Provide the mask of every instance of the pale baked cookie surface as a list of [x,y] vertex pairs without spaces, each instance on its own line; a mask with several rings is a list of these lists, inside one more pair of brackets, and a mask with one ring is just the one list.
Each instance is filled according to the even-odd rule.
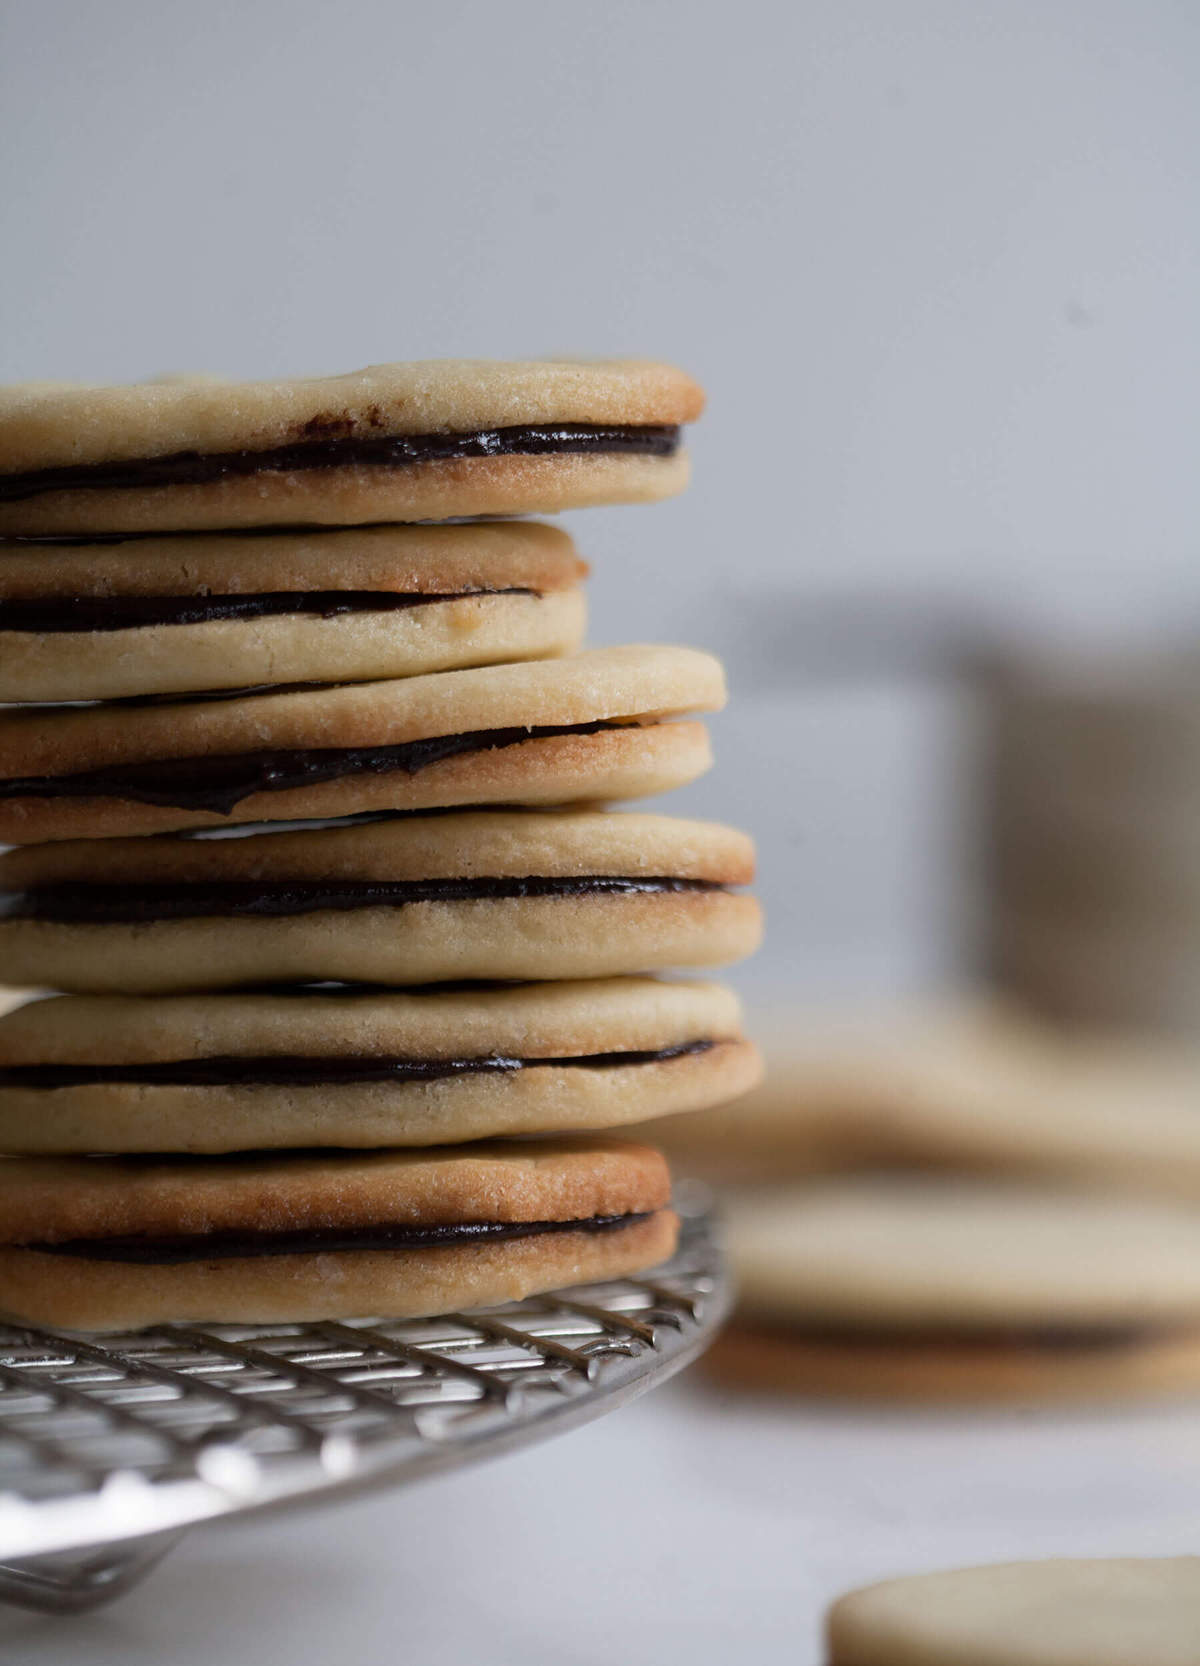
[[833,1606],[828,1619],[829,1666],[1136,1666],[1195,1666],[1200,1659],[1200,1557],[1152,1559],[1046,1560],[967,1568],[894,1579],[846,1594]]
[[801,1008],[764,1017],[765,1084],[737,1104],[647,1132],[687,1171],[716,1179],[769,1183],[783,1176],[854,1167],[904,1165],[1000,1174],[1058,1176],[1143,1191],[1200,1199],[1200,1053],[1176,1043],[1060,1029],[999,1002],[963,1000],[921,1010],[821,1013]]
[[422,1146],[499,1136],[608,1128],[733,1097],[757,1080],[760,1065],[753,1045],[743,1037],[738,999],[719,985],[616,978],[592,983],[535,985],[406,994],[370,991],[222,996],[61,998],[34,1002],[0,1022],[0,1150],[8,1153],[169,1152],[208,1153],[276,1148]]
[[0,701],[68,702],[236,689],[268,684],[358,682],[557,655],[577,649],[584,629],[583,566],[566,534],[548,525],[517,523],[302,531],[256,536],[195,536],[74,543],[14,543],[0,549]]
[[412,1316],[513,1299],[562,1284],[622,1275],[661,1260],[673,1249],[677,1222],[667,1209],[669,1178],[662,1156],[648,1148],[620,1143],[543,1141],[402,1153],[255,1156],[237,1160],[13,1159],[0,1166],[0,1299],[7,1314],[28,1322],[102,1331],[184,1319],[260,1322],[375,1315]]
[[109,387],[25,386],[0,393],[0,534],[41,535],[215,529],[256,526],[412,521],[553,511],[590,504],[651,501],[681,490],[688,476],[679,430],[703,409],[703,393],[691,379],[670,367],[641,361],[521,362],[445,360],[380,366],[329,378],[253,383],[202,381]]
[[754,951],[762,931],[758,903],[735,889],[754,877],[754,847],[745,834],[717,825],[641,813],[483,811],[242,838],[85,841],[29,847],[0,856],[0,949],[11,975],[31,984],[78,992],[146,992],[330,980],[410,985],[464,979],[585,978],[728,963]]
[[726,694],[720,662],[694,649],[637,645],[584,652],[564,659],[501,665],[339,687],[162,705],[0,713],[0,838],[12,844],[247,822],[291,820],[485,803],[555,803],[649,795],[685,783],[708,766],[707,736],[697,725],[662,720],[721,707]]
[[729,1379],[814,1393],[913,1398],[1102,1397],[1190,1390],[1200,1386],[1200,1217],[1183,1206],[1066,1189],[893,1177],[825,1182],[747,1198],[731,1210],[730,1244],[742,1294],[738,1322],[718,1344],[713,1367]]

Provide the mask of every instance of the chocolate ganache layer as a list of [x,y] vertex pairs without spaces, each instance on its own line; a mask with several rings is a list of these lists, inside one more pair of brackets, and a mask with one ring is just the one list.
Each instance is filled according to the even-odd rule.
[[996,1350],[1089,1351],[1132,1347],[1164,1335],[1169,1327],[1140,1323],[1093,1323],[1083,1326],[1018,1324],[974,1327],[968,1324],[860,1327],[830,1323],[797,1324],[737,1324],[726,1333],[734,1341],[739,1334],[775,1342],[869,1350],[884,1347],[957,1350]]
[[217,1056],[187,1060],[98,1064],[43,1064],[0,1067],[0,1087],[53,1089],[102,1084],[170,1086],[304,1086],[444,1080],[480,1074],[511,1074],[539,1068],[615,1069],[669,1061],[706,1052],[716,1044],[708,1038],[657,1049],[555,1057],[513,1057],[497,1055],[448,1059],[429,1059],[381,1056]]
[[680,448],[680,427],[672,425],[614,425],[558,424],[508,426],[470,432],[310,439],[277,448],[213,453],[186,451],[159,457],[57,467],[0,475],[0,502],[13,502],[60,490],[93,489],[133,489],[179,485],[200,485],[263,471],[278,472],[346,467],[397,467],[514,455],[631,454],[670,457]]
[[291,1254],[313,1254],[346,1251],[405,1251],[514,1240],[567,1232],[602,1233],[616,1231],[649,1218],[644,1212],[619,1215],[600,1215],[569,1221],[464,1222],[411,1228],[391,1223],[358,1226],[307,1228],[286,1231],[226,1230],[175,1236],[119,1236],[30,1243],[19,1247],[46,1253],[95,1260],[156,1265],[166,1265]]
[[244,621],[283,615],[311,615],[326,619],[353,612],[392,612],[482,596],[538,594],[529,588],[511,587],[488,590],[478,588],[440,593],[379,591],[281,591],[252,594],[169,596],[81,596],[0,600],[0,630],[43,634],[117,631],[155,626],[192,625],[226,621]]
[[319,784],[349,775],[401,772],[412,775],[446,758],[512,746],[535,739],[592,734],[625,726],[605,719],[581,724],[509,727],[430,737],[390,746],[278,750],[161,759],[63,775],[0,779],[0,800],[25,797],[50,798],[108,797],[190,811],[230,814],[242,800],[259,792],[281,791]]
[[347,911],[360,908],[395,907],[422,902],[451,902],[493,899],[666,894],[726,890],[715,881],[666,877],[594,876],[451,878],[401,881],[289,882],[242,881],[131,885],[72,882],[0,894],[0,919],[28,919],[85,924],[132,923],[200,917],[282,917],[318,911]]

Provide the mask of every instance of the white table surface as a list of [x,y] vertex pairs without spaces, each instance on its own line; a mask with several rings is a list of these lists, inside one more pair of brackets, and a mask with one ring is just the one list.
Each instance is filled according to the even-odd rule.
[[198,1529],[132,1594],[94,1615],[61,1621],[0,1610],[0,1658],[25,1666],[326,1666],[531,1666],[594,1666],[789,1662],[817,1666],[822,1607],[843,1588],[891,1573],[995,1559],[1062,1554],[1156,1554],[1200,1549],[1200,1406],[1077,1416],[1029,1412],[981,1417],[851,1413],[732,1399],[703,1387],[694,1373],[593,1426],[510,1457],[415,1487],[283,1517]]

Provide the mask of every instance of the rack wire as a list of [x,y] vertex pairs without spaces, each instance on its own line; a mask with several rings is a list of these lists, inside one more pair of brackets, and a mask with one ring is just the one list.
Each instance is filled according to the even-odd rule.
[[0,1600],[57,1613],[83,1611],[112,1599],[145,1575],[190,1525],[375,1484],[406,1482],[545,1437],[597,1417],[664,1379],[701,1353],[727,1312],[730,1294],[711,1219],[699,1197],[684,1200],[680,1252],[651,1275],[580,1287],[487,1310],[416,1321],[353,1321],[255,1327],[170,1325],[103,1338],[0,1325]]

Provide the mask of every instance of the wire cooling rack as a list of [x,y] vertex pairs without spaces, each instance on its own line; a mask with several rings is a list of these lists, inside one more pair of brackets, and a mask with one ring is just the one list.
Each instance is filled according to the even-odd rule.
[[109,1600],[140,1579],[192,1524],[377,1483],[409,1481],[548,1436],[603,1414],[672,1374],[703,1350],[728,1310],[729,1291],[710,1217],[698,1196],[684,1201],[681,1243],[677,1257],[650,1275],[563,1291],[497,1308],[419,1321],[360,1321],[268,1326],[171,1326],[96,1338],[17,1327],[0,1327],[0,1600],[54,1612],[82,1611]]

